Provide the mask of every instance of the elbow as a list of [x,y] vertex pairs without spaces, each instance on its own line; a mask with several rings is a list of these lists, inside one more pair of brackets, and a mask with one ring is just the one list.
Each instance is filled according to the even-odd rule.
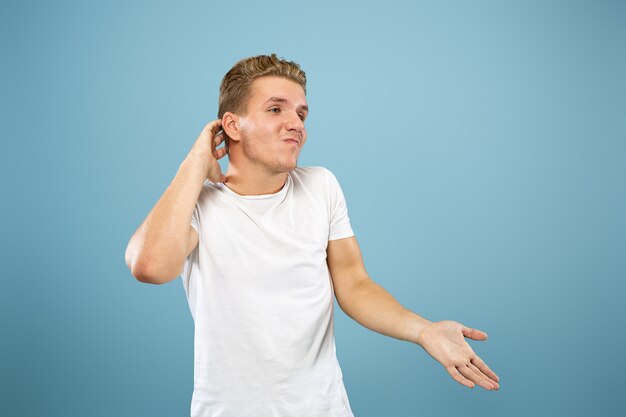
[[137,251],[133,249],[132,239],[129,243],[125,252],[125,262],[130,271],[132,276],[140,282],[147,283],[154,283],[150,276],[146,272],[145,263],[138,261]]
[[367,291],[367,288],[372,284],[376,284],[369,276],[365,275],[363,278],[353,283],[348,287],[335,287],[335,296],[339,306],[348,316],[353,317],[351,312],[355,305],[360,304],[363,298],[363,290]]
[[127,266],[130,270],[133,277],[138,281],[144,283],[160,285],[173,280],[181,274],[183,268],[181,262],[171,262],[167,265],[157,261],[160,257],[148,257],[145,252],[137,249],[130,242],[125,254],[125,261]]
[[182,271],[174,270],[168,272],[167,269],[150,267],[150,264],[137,262],[137,263],[131,266],[131,273],[136,280],[142,283],[161,285],[173,280],[179,276]]
[[153,274],[147,273],[144,269],[136,268],[132,268],[131,273],[136,280],[142,283],[158,285],[161,285],[168,281],[166,281],[161,279],[157,276]]
[[146,264],[135,259],[130,259],[127,251],[125,259],[127,267],[129,268],[132,276],[138,281],[144,283],[159,284],[152,274],[149,273]]

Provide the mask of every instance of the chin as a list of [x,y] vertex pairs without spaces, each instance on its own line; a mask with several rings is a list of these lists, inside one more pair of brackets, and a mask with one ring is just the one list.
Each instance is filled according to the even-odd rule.
[[277,172],[283,173],[290,172],[296,169],[298,165],[297,160],[295,161],[291,161],[283,163],[278,163],[275,167]]

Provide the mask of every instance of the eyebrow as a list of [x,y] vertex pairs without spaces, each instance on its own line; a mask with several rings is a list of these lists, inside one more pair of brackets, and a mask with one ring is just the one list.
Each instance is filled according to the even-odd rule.
[[[289,100],[286,99],[281,97],[270,97],[266,102],[266,103],[270,102],[281,103],[289,103]],[[308,114],[309,109],[307,105],[302,105],[297,108],[306,111]]]

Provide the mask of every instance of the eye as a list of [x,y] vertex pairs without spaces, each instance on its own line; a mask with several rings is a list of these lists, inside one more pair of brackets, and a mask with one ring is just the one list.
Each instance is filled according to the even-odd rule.
[[280,112],[280,108],[276,107],[273,107],[271,108],[267,111],[278,113]]
[[300,119],[303,121],[305,121],[306,117],[304,114],[299,114]]

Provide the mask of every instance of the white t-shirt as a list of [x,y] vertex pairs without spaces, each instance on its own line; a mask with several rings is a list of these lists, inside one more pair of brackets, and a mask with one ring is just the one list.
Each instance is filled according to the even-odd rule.
[[343,382],[343,376],[336,356],[333,321],[333,287],[326,261],[327,241],[353,236],[344,197],[336,177],[324,167],[299,167],[290,173],[283,188],[275,194],[244,196],[235,193],[224,184],[205,181],[193,214],[192,225],[199,233],[199,245],[188,257],[181,276],[195,325],[194,350],[194,389],[191,406],[191,417],[353,417]]

